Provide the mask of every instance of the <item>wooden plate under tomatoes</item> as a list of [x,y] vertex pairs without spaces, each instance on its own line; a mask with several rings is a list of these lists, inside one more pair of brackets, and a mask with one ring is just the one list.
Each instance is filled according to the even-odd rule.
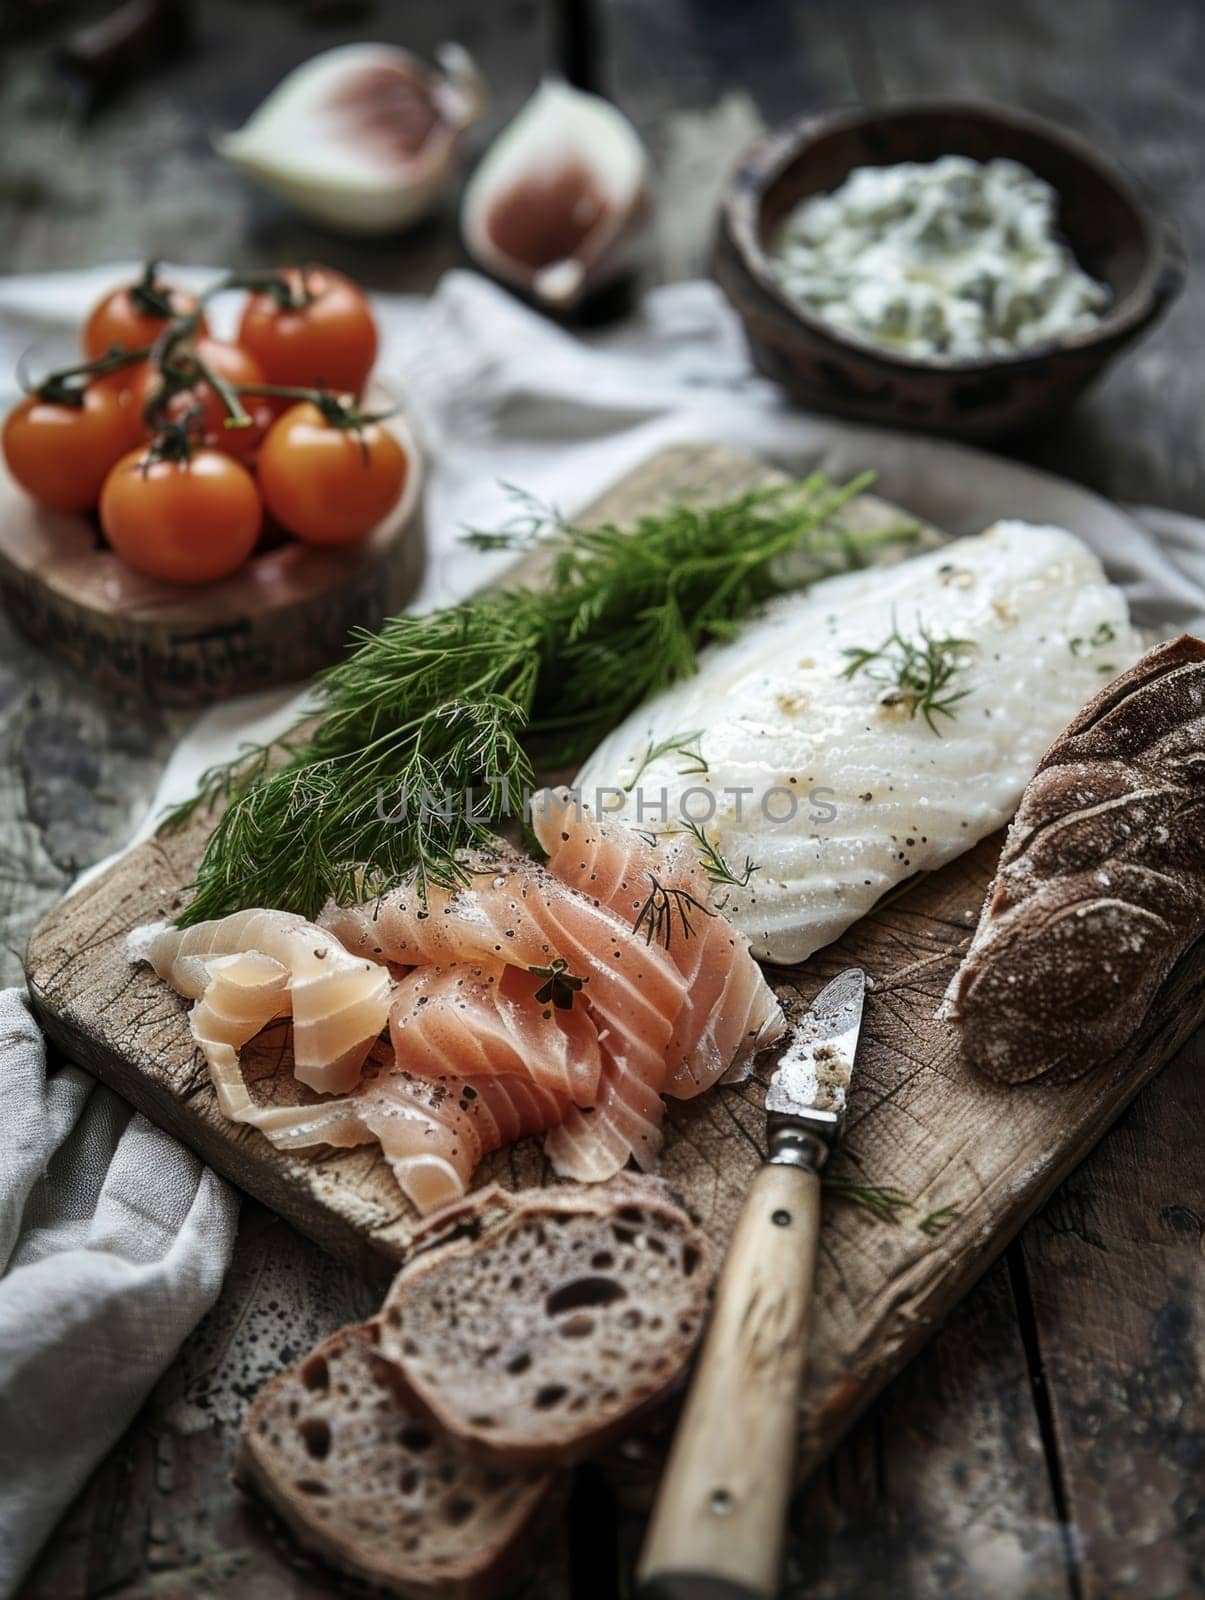
[[387,423],[404,447],[410,466],[403,494],[395,509],[364,538],[353,544],[324,547],[265,536],[247,564],[230,577],[202,586],[183,586],[142,575],[120,560],[105,544],[94,517],[40,508],[21,491],[0,462],[0,592],[16,624],[38,643],[59,656],[97,686],[166,706],[189,706],[308,677],[343,654],[351,627],[372,627],[403,608],[417,586],[423,568],[422,459],[411,431],[401,415]]

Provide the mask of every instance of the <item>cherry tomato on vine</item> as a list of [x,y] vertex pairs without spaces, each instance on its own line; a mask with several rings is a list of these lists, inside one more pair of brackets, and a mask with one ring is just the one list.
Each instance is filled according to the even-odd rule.
[[282,307],[270,291],[253,293],[246,304],[237,341],[258,359],[270,384],[317,387],[360,395],[369,376],[377,354],[377,330],[365,296],[352,281],[326,268],[284,269],[281,274],[294,298],[306,302],[294,308]]
[[29,495],[43,505],[62,511],[83,511],[95,508],[109,470],[138,437],[138,416],[127,391],[109,376],[87,383],[79,404],[42,400],[36,393],[26,397],[9,413],[3,428],[3,453],[12,476]]
[[[241,458],[254,453],[277,414],[277,406],[267,397],[246,396],[242,406],[254,418],[252,427],[226,428],[228,410],[218,394],[202,380],[194,388],[178,391],[167,401],[162,418],[178,423],[192,410],[200,409],[195,432],[205,445]],[[236,344],[202,337],[192,344],[198,358],[234,387],[261,385],[265,380],[262,368],[254,356]],[[146,437],[156,431],[147,421],[147,406],[161,388],[162,378],[156,367],[149,362],[140,364],[129,388]],[[187,352],[181,352],[180,360],[187,360]]]
[[395,436],[378,422],[368,422],[358,429],[331,424],[314,403],[302,402],[289,409],[271,427],[261,447],[258,463],[259,485],[266,507],[281,525],[304,541],[320,544],[343,544],[364,536],[393,509],[402,494],[408,471],[407,455]]
[[188,459],[150,459],[144,446],[123,457],[113,468],[105,482],[100,501],[100,523],[114,551],[131,566],[154,577],[180,583],[204,583],[230,575],[245,563],[257,541],[263,512],[252,476],[242,465],[223,453],[206,449],[194,450]]
[[[129,350],[140,349],[151,344],[168,323],[167,310],[177,316],[187,315],[197,308],[198,298],[189,291],[166,285],[154,277],[110,291],[92,310],[82,329],[82,347],[86,359],[94,360],[116,345]],[[197,330],[201,334],[208,332],[203,315],[199,320]]]

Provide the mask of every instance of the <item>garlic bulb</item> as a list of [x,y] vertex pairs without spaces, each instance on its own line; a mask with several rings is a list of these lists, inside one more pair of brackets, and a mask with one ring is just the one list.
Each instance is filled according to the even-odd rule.
[[648,161],[643,145],[628,119],[607,100],[548,79],[492,145],[465,189],[460,221],[466,248],[485,269],[523,289],[550,307],[567,308],[623,269],[630,243],[646,217]]
[[219,152],[311,218],[343,232],[360,235],[386,234],[416,221],[432,209],[454,175],[464,135],[484,110],[484,85],[470,56],[458,45],[444,45],[435,53],[441,70],[433,70],[405,50],[382,44],[351,44],[319,54],[286,76],[241,130],[214,139]]

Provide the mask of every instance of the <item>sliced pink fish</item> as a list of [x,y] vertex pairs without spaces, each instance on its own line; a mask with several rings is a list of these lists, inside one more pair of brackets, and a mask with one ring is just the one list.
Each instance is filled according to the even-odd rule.
[[348,1148],[377,1139],[402,1191],[422,1213],[463,1195],[480,1160],[494,1149],[557,1124],[571,1107],[569,1100],[540,1087],[525,1075],[495,1074],[422,1077],[375,1057],[365,1069],[363,1079],[351,1095],[307,1106],[261,1108],[251,1120],[277,1148],[296,1149],[322,1144]]
[[[562,962],[566,978],[583,980],[573,1003],[584,1002],[606,1047],[596,1106],[579,1117],[608,1129],[608,1149],[629,1130],[638,1141],[607,1171],[618,1170],[632,1154],[645,1161],[657,1142],[649,1131],[661,1118],[660,1095],[666,1084],[666,1058],[687,990],[679,969],[660,946],[646,942],[615,911],[578,892],[528,858],[505,856],[455,892],[431,890],[426,906],[407,888],[354,908],[328,908],[320,919],[350,950],[381,960],[412,963],[484,957],[547,972]],[[557,1139],[549,1150],[559,1171],[569,1158]],[[575,1170],[589,1162],[574,1158]]]
[[618,819],[598,818],[565,789],[540,792],[532,802],[532,824],[553,874],[572,888],[591,896],[668,953],[687,985],[667,1051],[668,1073],[665,1093],[687,1099],[707,1089],[727,1073],[736,1079],[746,1073],[754,1055],[780,1037],[786,1025],[779,1004],[751,953],[748,940],[711,905],[712,887],[689,834],[668,835],[653,843]]
[[344,1092],[354,1086],[366,1057],[386,1024],[393,985],[387,970],[375,962],[349,954],[329,932],[291,913],[252,909],[183,929],[159,925],[137,930],[130,938],[130,958],[144,960],[181,995],[195,1000],[189,1026],[208,1063],[224,1113],[238,1120],[251,1103],[238,1068],[238,1051],[274,1018],[293,1016],[294,1075],[317,1092]]
[[[390,1032],[398,1063],[406,1071],[426,1078],[528,1075],[538,1087],[580,1106],[592,1106],[597,1097],[602,1066],[596,1027],[580,993],[558,991],[550,981],[516,966],[482,962],[438,964],[415,968],[396,988],[390,1013]],[[553,991],[545,1001],[537,997],[551,987]]]

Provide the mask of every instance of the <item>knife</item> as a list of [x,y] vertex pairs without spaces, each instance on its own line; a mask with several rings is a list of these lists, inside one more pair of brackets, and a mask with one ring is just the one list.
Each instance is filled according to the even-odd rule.
[[778,1593],[784,1518],[793,1481],[798,1393],[806,1358],[820,1216],[820,1173],[843,1119],[862,1015],[866,974],[851,968],[826,985],[791,1034],[766,1092],[768,1159],[755,1176],[732,1237],[704,1344],[663,1477],[638,1567],[639,1600],[771,1600]]

